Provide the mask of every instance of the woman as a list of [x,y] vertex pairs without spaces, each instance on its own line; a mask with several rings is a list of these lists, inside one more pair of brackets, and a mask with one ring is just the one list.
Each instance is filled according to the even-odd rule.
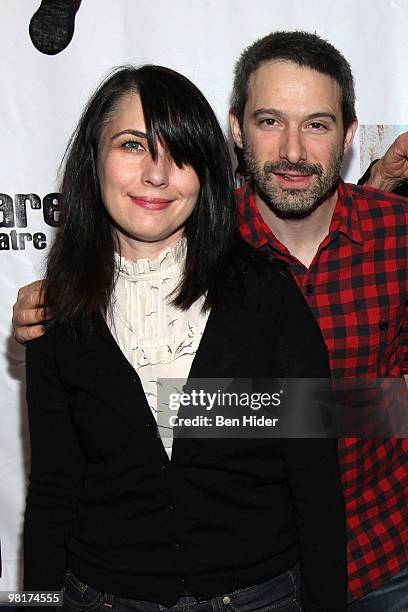
[[345,528],[335,440],[209,439],[178,439],[164,447],[156,427],[156,378],[328,377],[327,354],[316,324],[292,278],[278,264],[264,261],[242,242],[238,234],[228,152],[220,127],[206,100],[192,83],[176,72],[157,66],[120,68],[99,87],[83,114],[68,150],[62,186],[64,218],[48,261],[44,302],[53,309],[53,322],[47,333],[27,346],[27,390],[32,448],[32,464],[25,525],[25,589],[64,590],[64,606],[71,611],[107,608],[152,611],[167,609],[210,610],[345,610]]

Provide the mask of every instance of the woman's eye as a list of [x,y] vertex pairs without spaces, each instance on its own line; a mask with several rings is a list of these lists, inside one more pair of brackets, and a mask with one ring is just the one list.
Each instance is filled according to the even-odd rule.
[[136,141],[127,141],[122,144],[122,147],[128,150],[133,151],[144,151],[145,147],[140,142]]

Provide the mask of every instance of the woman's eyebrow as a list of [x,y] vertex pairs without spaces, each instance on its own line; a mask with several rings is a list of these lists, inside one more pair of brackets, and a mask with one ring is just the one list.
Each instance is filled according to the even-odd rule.
[[111,138],[111,140],[113,140],[118,137],[124,134],[129,134],[142,138],[146,139],[147,137],[146,133],[137,130],[131,129],[126,129],[114,134]]

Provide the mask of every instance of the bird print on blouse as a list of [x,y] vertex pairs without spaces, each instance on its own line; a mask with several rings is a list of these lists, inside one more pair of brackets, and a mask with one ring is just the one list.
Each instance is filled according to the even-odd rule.
[[181,279],[186,253],[186,240],[183,239],[173,247],[166,249],[155,259],[145,259],[130,261],[115,255],[115,260],[118,273],[112,301],[112,312],[108,322],[109,328],[120,348],[139,376],[150,408],[159,426],[160,436],[170,459],[173,437],[171,428],[168,423],[168,401],[160,393],[160,379],[177,379],[176,392],[181,393],[183,385],[186,381],[208,319],[208,312],[202,313],[203,297],[196,301],[186,312],[173,306],[171,302],[172,296]]

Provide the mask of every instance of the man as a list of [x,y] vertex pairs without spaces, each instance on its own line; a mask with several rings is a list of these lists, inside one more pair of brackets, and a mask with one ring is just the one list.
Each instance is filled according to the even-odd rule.
[[[389,377],[402,375],[406,367],[406,353],[400,328],[406,325],[406,266],[407,206],[404,200],[375,191],[347,186],[338,179],[343,155],[351,146],[356,127],[353,81],[349,65],[337,50],[315,35],[298,32],[271,34],[245,50],[236,67],[231,117],[231,128],[236,144],[243,149],[250,180],[237,194],[242,216],[242,233],[248,241],[286,262],[299,284],[320,325],[329,350],[333,376]],[[352,611],[373,610],[377,612],[408,609],[408,558],[408,446],[406,440],[350,440],[340,442],[340,458],[348,517],[349,539],[349,587]],[[371,170],[370,180],[379,186],[392,188],[408,175],[408,138],[404,134]],[[21,290],[15,310],[16,338],[24,341],[43,332],[42,326],[32,324],[42,320],[47,313],[33,310],[40,300],[40,287],[38,283]],[[397,592],[397,603],[391,598]]]
[[[349,65],[336,49],[315,35],[299,32],[278,32],[259,40],[243,52],[236,66],[231,113],[231,130],[237,146],[242,148],[250,180],[238,193],[243,236],[256,247],[269,250],[275,256],[287,262],[319,323],[328,348],[334,377],[401,377],[407,369],[406,323],[408,202],[370,189],[345,185],[338,177],[344,153],[350,148],[356,128],[353,80]],[[408,441],[404,439],[372,440],[340,439],[339,450],[348,520],[349,590],[352,610],[386,611],[408,609]],[[387,179],[386,158],[373,167],[373,179]]]

